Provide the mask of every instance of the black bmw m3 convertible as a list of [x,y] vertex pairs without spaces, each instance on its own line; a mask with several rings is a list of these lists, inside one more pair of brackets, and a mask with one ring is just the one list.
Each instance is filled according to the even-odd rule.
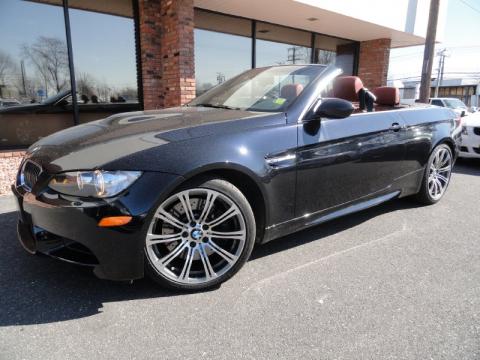
[[458,152],[459,120],[453,111],[428,105],[399,106],[398,88],[385,87],[367,90],[358,77],[342,76],[339,69],[317,65],[288,65],[252,69],[212,89],[185,106],[161,110],[125,113],[68,129],[46,137],[31,146],[20,167],[16,183],[12,188],[19,206],[18,236],[25,249],[75,263],[93,266],[97,277],[115,280],[133,280],[148,275],[163,285],[186,290],[203,289],[218,285],[234,275],[248,259],[254,246],[302,229],[397,198],[411,196],[425,204],[432,204],[440,200],[448,187],[452,168]]

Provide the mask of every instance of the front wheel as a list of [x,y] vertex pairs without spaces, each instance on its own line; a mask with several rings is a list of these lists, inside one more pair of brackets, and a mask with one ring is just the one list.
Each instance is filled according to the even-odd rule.
[[439,201],[444,195],[449,184],[453,165],[453,159],[452,152],[449,146],[445,144],[441,144],[435,148],[430,156],[422,182],[422,185],[420,191],[416,196],[418,201],[425,204],[433,204]]
[[245,196],[232,183],[219,179],[213,179],[181,188],[167,199],[156,209],[148,229],[145,242],[146,270],[150,277],[157,282],[171,288],[187,290],[197,290],[211,288],[225,281],[237,272],[249,258],[255,241],[255,221],[253,212]]

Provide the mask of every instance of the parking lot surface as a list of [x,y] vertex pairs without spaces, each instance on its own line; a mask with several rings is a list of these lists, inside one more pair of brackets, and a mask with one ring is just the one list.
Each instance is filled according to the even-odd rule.
[[190,294],[173,293],[159,288],[148,280],[136,281],[132,285],[98,280],[88,270],[43,257],[27,255],[16,240],[15,227],[16,216],[6,200],[0,203],[4,210],[0,217],[0,359],[310,359],[479,359],[480,352],[480,161],[461,161],[456,167],[449,189],[443,200],[435,206],[421,207],[408,200],[397,200],[278,240],[255,249],[252,258],[235,277],[216,290]]

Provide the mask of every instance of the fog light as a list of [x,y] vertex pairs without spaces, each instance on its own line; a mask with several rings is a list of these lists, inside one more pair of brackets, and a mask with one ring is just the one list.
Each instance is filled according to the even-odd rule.
[[132,217],[130,216],[114,216],[110,217],[105,217],[100,220],[98,224],[98,226],[103,227],[113,227],[125,225],[129,223],[132,219]]

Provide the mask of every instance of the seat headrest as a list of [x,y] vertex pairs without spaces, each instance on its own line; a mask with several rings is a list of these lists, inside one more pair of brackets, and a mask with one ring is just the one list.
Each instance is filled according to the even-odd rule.
[[294,83],[295,84],[287,84],[283,86],[282,87],[280,93],[280,97],[286,99],[291,100],[295,98],[300,95],[300,94],[303,90],[303,85]]
[[384,86],[382,87],[378,87],[373,89],[372,91],[375,96],[376,96],[376,100],[375,102],[379,105],[383,105],[394,106],[399,104],[400,102],[400,98],[399,89],[395,87],[390,87]]
[[340,98],[349,101],[354,102],[359,101],[358,93],[364,87],[362,82],[360,78],[355,76],[340,76],[335,79],[333,86],[333,97]]

